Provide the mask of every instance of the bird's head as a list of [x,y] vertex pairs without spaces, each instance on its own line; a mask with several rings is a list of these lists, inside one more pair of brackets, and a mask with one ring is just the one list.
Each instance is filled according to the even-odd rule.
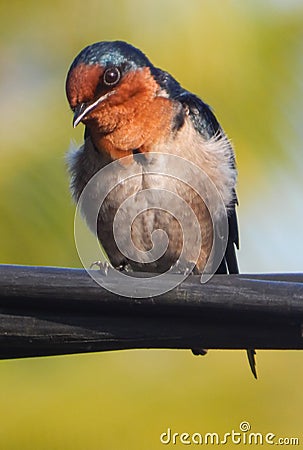
[[131,152],[135,149],[141,151],[149,151],[154,144],[169,134],[174,126],[173,117],[180,111],[180,105],[173,101],[171,93],[181,89],[179,84],[167,73],[155,68],[146,56],[138,49],[122,41],[96,43],[84,48],[74,60],[68,72],[66,83],[66,92],[69,103],[74,115],[73,124],[75,128],[81,121],[87,126],[91,137],[97,149],[107,152],[115,159]]
[[118,119],[119,113],[132,112],[126,110],[142,106],[144,102],[148,102],[156,93],[159,87],[151,74],[152,65],[146,56],[138,49],[122,41],[100,42],[84,48],[72,63],[67,76],[66,85],[66,92],[69,103],[74,113],[74,128],[81,122],[86,123],[94,119],[99,119],[101,129],[104,125],[105,131],[107,126],[116,124],[110,123]]

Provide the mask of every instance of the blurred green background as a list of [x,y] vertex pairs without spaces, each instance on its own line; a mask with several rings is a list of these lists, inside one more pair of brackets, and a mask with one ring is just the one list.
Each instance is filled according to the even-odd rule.
[[[72,140],[81,144],[83,129],[72,130],[72,117],[65,98],[64,86],[67,70],[75,55],[87,44],[101,40],[123,39],[142,49],[156,65],[171,72],[186,88],[198,94],[213,107],[220,121],[235,145],[239,172],[238,194],[241,237],[240,266],[242,272],[302,271],[303,263],[302,221],[303,161],[302,151],[303,49],[303,5],[301,0],[155,0],[77,1],[0,1],[0,93],[1,97],[0,118],[1,147],[0,158],[0,215],[1,263],[68,266],[80,267],[73,238],[74,206],[70,198],[64,158]],[[193,357],[189,351],[162,351],[148,350],[22,360],[0,362],[0,449],[82,450],[161,449],[159,435],[170,427],[175,432],[223,433],[238,430],[241,421],[248,420],[254,432],[271,432],[283,437],[300,437],[302,446],[303,356],[300,352],[258,352],[259,381],[255,381],[249,371],[244,351],[211,351],[206,358]],[[184,446],[170,444],[174,449]]]

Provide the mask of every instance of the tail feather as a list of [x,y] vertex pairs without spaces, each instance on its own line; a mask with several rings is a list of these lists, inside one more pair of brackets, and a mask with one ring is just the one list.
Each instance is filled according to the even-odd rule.
[[251,370],[255,378],[256,379],[257,379],[256,364],[255,357],[256,351],[253,349],[247,349],[247,355],[250,367]]
[[[234,207],[230,214],[228,218],[229,228],[229,236],[225,256],[225,267],[221,264],[219,273],[224,273],[224,268],[226,274],[228,268],[228,273],[233,274],[238,274],[239,270],[237,262],[236,252],[236,248],[239,248],[239,239],[237,217],[235,207],[238,202],[235,193],[235,202]],[[256,380],[257,378],[256,366],[255,355],[256,353],[254,349],[247,349],[247,354],[250,368]]]

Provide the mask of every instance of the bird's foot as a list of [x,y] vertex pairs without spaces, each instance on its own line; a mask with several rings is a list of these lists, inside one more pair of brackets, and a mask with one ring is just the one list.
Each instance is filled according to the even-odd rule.
[[93,269],[94,266],[98,266],[100,271],[100,274],[104,276],[107,276],[109,271],[114,269],[112,265],[107,261],[99,261],[101,260],[93,262],[90,266],[90,269]]
[[106,276],[112,271],[126,272],[126,273],[131,272],[133,271],[131,266],[127,263],[123,263],[119,265],[114,267],[109,261],[99,261],[101,260],[93,262],[90,266],[90,269],[93,269],[95,265],[96,266],[98,267],[101,275]]
[[172,273],[184,275],[184,276],[192,274],[195,268],[195,264],[193,262],[181,260],[182,259],[178,259],[175,264],[173,264],[170,268],[170,272]]
[[123,263],[116,267],[117,270],[121,272],[133,272],[133,270],[130,264],[126,263]]

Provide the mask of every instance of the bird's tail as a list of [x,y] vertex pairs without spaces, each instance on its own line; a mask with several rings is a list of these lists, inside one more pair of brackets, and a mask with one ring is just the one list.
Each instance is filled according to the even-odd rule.
[[256,364],[255,358],[256,352],[254,349],[247,349],[247,355],[250,367],[251,370],[255,378],[256,379],[257,379]]

